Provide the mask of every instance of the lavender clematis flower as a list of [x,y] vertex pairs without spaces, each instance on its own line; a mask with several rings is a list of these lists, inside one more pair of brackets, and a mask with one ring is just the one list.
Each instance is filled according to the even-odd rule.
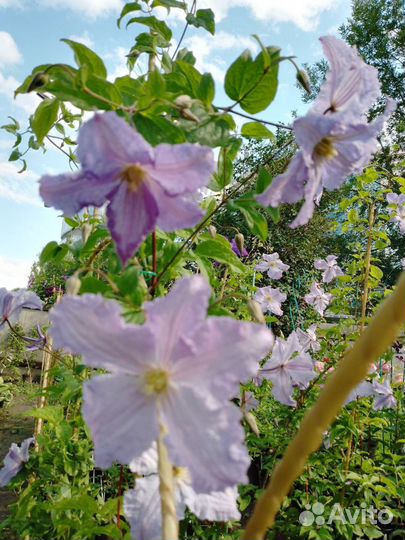
[[375,393],[374,388],[372,383],[368,381],[364,381],[358,385],[349,395],[345,403],[345,405],[346,405],[360,398],[374,396]]
[[280,258],[278,253],[277,252],[270,254],[263,254],[263,261],[256,265],[255,270],[262,272],[267,272],[267,274],[270,278],[278,280],[282,277],[283,273],[289,269],[289,265],[283,263]]
[[[133,472],[147,476],[136,480],[135,489],[126,492],[124,498],[124,511],[131,526],[132,537],[137,540],[160,540],[162,536],[161,511],[161,502],[159,490],[159,478],[157,474],[157,459],[156,446],[154,446],[146,452],[138,459],[131,462],[130,467]],[[238,495],[237,488],[227,488],[223,491],[204,494],[196,493],[192,487],[187,469],[174,467],[174,483],[176,512],[179,520],[184,519],[186,506],[200,519],[212,521],[226,521],[239,519],[240,515],[236,502]]]
[[234,238],[233,238],[231,242],[231,246],[233,251],[239,258],[246,257],[250,254],[249,253],[245,247],[243,247],[242,253],[241,253],[239,248]]
[[281,304],[285,301],[287,297],[285,293],[281,292],[278,288],[274,288],[267,286],[268,287],[259,288],[255,294],[254,299],[256,301],[260,304],[263,313],[269,312],[280,316],[284,313],[281,308]]
[[45,334],[43,333],[41,328],[39,324],[37,324],[37,328],[38,338],[29,337],[27,336],[23,336],[23,339],[29,344],[26,348],[26,351],[30,351],[31,352],[42,349],[44,348],[47,342],[47,339]]
[[34,443],[34,438],[27,438],[22,442],[20,448],[16,443],[12,443],[10,448],[4,460],[4,467],[0,471],[0,487],[5,487],[21,470],[29,458],[29,446]]
[[330,63],[330,69],[318,95],[310,111],[325,115],[348,113],[360,116],[366,114],[380,95],[380,88],[377,69],[365,63],[356,50],[343,41],[333,36],[325,36],[320,38],[324,52]]
[[304,331],[302,329],[298,328],[296,332],[299,342],[304,352],[311,350],[314,352],[318,352],[321,347],[317,339],[316,333],[317,325],[313,324],[308,328]]
[[4,288],[0,288],[0,331],[6,320],[12,324],[18,321],[21,311],[24,307],[32,309],[42,309],[43,302],[40,299],[34,292],[23,289],[9,292]]
[[311,286],[310,293],[304,296],[305,302],[310,305],[322,316],[324,315],[324,311],[329,304],[332,298],[332,294],[328,293],[325,293],[324,289],[317,283],[313,282]]
[[352,118],[330,117],[310,113],[294,122],[294,129],[297,141],[301,149],[293,159],[285,173],[277,177],[264,192],[256,197],[257,201],[263,205],[276,207],[283,203],[294,203],[306,199],[299,213],[291,225],[292,228],[307,224],[312,216],[315,206],[315,201],[319,201],[324,188],[330,191],[337,189],[342,185],[348,176],[360,171],[369,161],[377,146],[377,135],[381,130],[386,117],[394,110],[394,102],[389,100],[385,113],[372,123],[361,122]]
[[214,165],[213,153],[209,148],[191,144],[168,145],[162,144],[153,148],[133,129],[113,112],[108,112],[101,115],[97,114],[80,128],[77,153],[83,169],[79,173],[54,176],[43,176],[40,182],[40,193],[46,205],[54,207],[69,215],[73,215],[86,206],[101,206],[108,202],[107,211],[108,227],[117,246],[118,253],[124,265],[148,234],[157,226],[166,231],[192,227],[200,221],[203,213],[193,198],[199,188],[208,184]]
[[314,267],[319,270],[323,270],[322,281],[325,283],[330,283],[334,279],[339,276],[343,276],[344,274],[340,267],[338,266],[337,261],[337,257],[333,255],[328,255],[325,260],[319,259],[314,262]]
[[250,378],[257,372],[257,362],[270,351],[273,341],[272,333],[264,326],[223,317],[205,317],[211,292],[209,285],[200,275],[178,281],[167,296],[145,304],[146,322],[142,325],[126,324],[121,315],[121,308],[117,302],[93,295],[64,297],[51,313],[52,328],[51,332],[56,347],[63,347],[74,354],[81,354],[86,365],[108,370],[112,374],[95,376],[84,385],[83,415],[92,432],[95,448],[95,462],[102,468],[108,468],[113,462],[128,463],[142,454],[158,436],[159,425],[164,424],[168,434],[165,440],[172,463],[189,469],[194,488],[199,492],[218,491],[244,481],[249,460],[243,441],[243,431],[240,425],[241,411],[229,400],[239,393],[239,382]]
[[298,387],[302,389],[306,388],[309,383],[316,375],[310,355],[303,351],[296,334],[294,332],[289,335],[287,341],[277,337],[270,359],[261,370],[262,375],[273,382],[272,393],[276,400],[286,405],[295,406],[296,402],[292,396],[294,387]]
[[373,388],[375,397],[373,406],[374,410],[380,410],[384,408],[395,408],[397,403],[396,399],[393,394],[393,390],[387,377],[384,382],[380,384],[375,378],[373,381]]

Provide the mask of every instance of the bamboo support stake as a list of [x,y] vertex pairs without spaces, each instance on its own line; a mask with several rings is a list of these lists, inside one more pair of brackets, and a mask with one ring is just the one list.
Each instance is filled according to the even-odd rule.
[[167,449],[164,442],[165,430],[161,425],[157,446],[158,454],[158,468],[160,484],[159,489],[161,500],[162,524],[162,540],[178,540],[178,521],[175,503],[173,472],[173,468],[169,458]]
[[405,272],[403,272],[394,292],[384,300],[373,319],[351,349],[345,354],[336,370],[327,381],[316,403],[305,416],[297,434],[288,447],[284,456],[275,469],[270,482],[263,495],[259,500],[247,525],[243,539],[248,540],[261,540],[267,531],[273,524],[282,502],[294,482],[303,471],[307,460],[311,453],[318,449],[322,441],[324,432],[328,429],[346,400],[351,391],[368,375],[371,364],[378,359],[395,340],[405,322]]
[[[52,364],[52,354],[53,356],[52,347],[53,343],[52,338],[48,336],[47,339],[47,345],[43,352],[42,360],[41,383],[40,382],[41,392],[42,392],[38,400],[37,408],[41,409],[45,407],[47,401],[45,392],[50,384],[50,372]],[[42,431],[44,422],[42,417],[37,419],[35,426],[34,434],[35,442],[35,451],[38,452],[39,450],[38,437]]]
[[368,296],[369,285],[368,285],[371,263],[372,240],[373,236],[373,229],[375,218],[375,206],[372,202],[369,209],[368,232],[368,237],[366,253],[365,258],[365,272],[363,289],[362,302],[361,320],[360,325],[360,331],[363,332],[365,324],[367,310]]

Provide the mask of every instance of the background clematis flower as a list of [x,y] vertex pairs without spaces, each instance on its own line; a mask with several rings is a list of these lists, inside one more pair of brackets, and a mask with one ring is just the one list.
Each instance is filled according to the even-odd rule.
[[366,114],[381,94],[377,69],[366,64],[362,59],[357,51],[342,40],[332,36],[325,36],[320,38],[324,53],[330,64],[330,69],[315,101],[310,111],[326,115],[346,112],[360,116]]
[[12,443],[8,452],[4,460],[4,467],[0,471],[0,487],[4,487],[20,472],[24,465],[29,459],[29,446],[34,443],[34,438],[31,437],[26,439],[22,442],[20,448],[16,443]]
[[311,285],[310,293],[304,296],[305,302],[310,305],[322,316],[324,315],[324,311],[329,304],[332,298],[332,294],[329,293],[325,293],[324,289],[317,283],[313,282]]
[[281,304],[285,301],[287,297],[285,293],[281,292],[278,288],[274,288],[267,286],[268,287],[259,288],[255,294],[254,300],[260,304],[263,313],[269,312],[280,316],[284,313],[281,308]]
[[328,255],[325,260],[319,259],[314,262],[314,267],[319,270],[323,270],[322,281],[325,283],[330,283],[334,279],[339,276],[343,276],[344,274],[340,267],[338,266],[337,261],[337,257],[333,255]]
[[384,408],[395,408],[397,403],[396,399],[393,394],[393,390],[392,389],[388,377],[382,382],[384,383],[379,383],[375,378],[373,381],[373,388],[375,397],[373,406],[374,410],[380,410]]
[[165,440],[171,462],[180,467],[188,467],[196,492],[218,491],[245,481],[249,458],[243,443],[244,434],[240,424],[241,412],[230,400],[239,393],[239,382],[251,378],[257,371],[257,363],[272,349],[273,335],[265,326],[224,317],[205,318],[211,290],[206,280],[199,275],[177,281],[167,296],[145,304],[146,321],[142,326],[124,323],[119,303],[96,295],[66,296],[51,312],[52,330],[55,346],[82,355],[86,365],[109,370],[111,374],[95,376],[84,384],[83,415],[93,434],[96,465],[106,469],[115,461],[125,464],[140,456],[158,437],[159,427],[162,423],[168,433]]
[[315,352],[319,351],[321,347],[317,339],[316,332],[317,326],[318,325],[314,324],[307,328],[304,332],[301,328],[297,328],[296,333],[300,344],[304,352],[311,350]]
[[250,254],[244,246],[241,252],[234,238],[231,241],[231,246],[233,251],[239,258],[246,257]]
[[[131,462],[130,467],[134,473],[148,475],[143,478],[137,478],[135,488],[126,492],[124,496],[124,511],[131,526],[132,537],[137,540],[160,540],[162,536],[161,509],[161,502],[159,490],[159,483],[156,445],[154,445],[138,459]],[[184,519],[186,507],[201,519],[211,521],[226,521],[240,519],[236,501],[238,496],[237,488],[227,488],[223,491],[204,494],[196,493],[191,486],[190,479],[187,469],[175,467],[173,469],[176,512],[179,520]]]
[[385,113],[371,123],[361,122],[352,118],[335,116],[331,117],[311,113],[294,121],[294,130],[297,142],[301,149],[292,160],[286,172],[276,178],[264,192],[256,197],[257,201],[263,205],[276,207],[283,203],[294,203],[306,199],[291,227],[296,227],[304,225],[310,220],[314,211],[315,203],[319,201],[324,188],[330,191],[340,188],[348,176],[362,170],[376,150],[377,146],[377,135],[381,130],[385,120],[394,110],[394,102],[389,100]]
[[286,340],[277,337],[270,359],[266,363],[264,367],[260,370],[262,375],[273,383],[272,390],[273,395],[277,401],[286,405],[295,406],[296,402],[292,396],[295,387],[302,389],[306,388],[309,383],[316,375],[312,360],[309,354],[303,351],[296,334],[293,331]]
[[192,227],[200,221],[203,214],[194,197],[199,188],[207,185],[214,168],[213,151],[207,147],[188,143],[176,145],[161,144],[154,149],[130,126],[113,112],[108,112],[101,115],[97,114],[82,126],[79,133],[77,154],[83,168],[78,173],[53,176],[43,176],[40,181],[40,194],[46,205],[62,210],[66,215],[73,215],[86,206],[101,206],[108,202],[107,211],[108,226],[122,262],[126,263],[146,237],[156,226],[166,231]]
[[263,259],[260,263],[256,265],[255,270],[262,272],[266,272],[269,277],[276,280],[281,278],[284,272],[290,268],[289,265],[283,263],[280,258],[278,253],[276,252],[271,254],[264,254]]
[[43,302],[40,299],[34,292],[23,289],[16,291],[8,291],[4,288],[0,288],[0,331],[6,320],[13,324],[18,321],[21,311],[24,307],[32,309],[42,309]]

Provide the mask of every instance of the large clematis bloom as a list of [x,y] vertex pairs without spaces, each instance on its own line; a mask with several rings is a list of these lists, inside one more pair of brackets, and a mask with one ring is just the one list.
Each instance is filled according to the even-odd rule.
[[107,211],[108,225],[124,265],[146,237],[156,226],[166,231],[192,227],[200,221],[203,214],[194,198],[199,188],[207,185],[214,168],[213,152],[209,148],[194,144],[182,144],[176,145],[160,144],[154,149],[130,126],[113,112],[108,112],[101,115],[97,114],[80,128],[77,154],[83,168],[78,173],[53,176],[43,176],[40,181],[40,193],[46,205],[61,210],[67,215],[73,215],[86,206],[101,206],[108,202]]
[[283,203],[296,203],[305,198],[305,202],[291,227],[305,225],[313,215],[315,204],[319,204],[324,189],[331,190],[339,188],[347,177],[360,171],[369,161],[377,146],[376,138],[382,128],[385,121],[395,108],[395,101],[389,100],[384,114],[371,123],[367,123],[366,113],[381,94],[376,69],[365,64],[357,52],[342,41],[332,36],[327,36],[320,39],[330,63],[330,70],[317,98],[308,114],[294,122],[294,130],[300,150],[293,159],[285,173],[277,177],[267,189],[256,198],[261,205],[277,207]]
[[18,321],[18,319],[23,308],[38,309],[38,310],[42,309],[43,302],[40,299],[34,292],[23,289],[16,291],[8,291],[4,288],[0,288],[0,331],[6,320],[12,324]]
[[179,280],[166,296],[145,304],[146,323],[142,325],[127,324],[122,317],[120,304],[97,295],[67,296],[51,311],[51,332],[56,346],[82,356],[86,365],[109,370],[111,374],[95,376],[84,384],[83,415],[93,434],[96,465],[106,469],[115,461],[125,464],[140,456],[158,437],[159,425],[163,424],[168,433],[165,440],[172,463],[179,467],[188,467],[196,492],[218,491],[245,481],[249,458],[243,443],[243,430],[240,424],[241,412],[230,400],[239,393],[239,382],[251,378],[257,371],[258,363],[271,349],[273,341],[272,333],[262,325],[239,321],[225,317],[206,317],[211,288],[201,275]]
[[309,354],[303,351],[297,336],[293,331],[286,340],[277,337],[270,359],[260,371],[262,375],[273,383],[272,392],[276,400],[286,405],[295,406],[296,402],[292,397],[294,388],[304,389],[316,375],[313,362]]
[[[135,488],[126,492],[124,496],[124,511],[131,526],[132,537],[137,540],[160,540],[162,536],[161,509],[161,500],[159,490],[159,484],[156,445],[154,445],[138,459],[131,462],[130,467],[134,473],[146,475],[142,478],[137,478]],[[196,493],[192,487],[187,469],[174,467],[173,474],[176,511],[178,520],[184,519],[186,507],[201,519],[211,521],[226,521],[240,519],[240,514],[237,508],[237,502],[238,492],[236,487],[229,487],[220,492],[202,493]]]
[[301,148],[291,162],[286,172],[276,178],[264,192],[256,197],[258,202],[265,206],[271,206],[276,207],[283,203],[295,203],[305,199],[299,213],[291,225],[292,228],[304,225],[309,221],[313,214],[315,206],[319,202],[324,188],[330,191],[337,189],[342,185],[348,176],[360,172],[369,162],[371,157],[377,148],[377,136],[383,126],[385,119],[390,115],[394,108],[394,103],[391,99],[387,106],[385,114],[371,123],[361,122],[352,118],[336,116],[331,117],[310,113],[306,116],[298,119],[294,123],[294,130],[297,142]]
[[296,333],[300,344],[302,348],[305,352],[309,350],[316,352],[320,351],[321,346],[317,339],[316,333],[317,325],[313,324],[304,331],[297,327]]
[[20,448],[16,443],[12,443],[8,452],[4,459],[4,467],[0,471],[0,487],[6,486],[22,469],[24,465],[29,459],[29,446],[34,443],[34,438],[31,437],[26,439],[22,442]]

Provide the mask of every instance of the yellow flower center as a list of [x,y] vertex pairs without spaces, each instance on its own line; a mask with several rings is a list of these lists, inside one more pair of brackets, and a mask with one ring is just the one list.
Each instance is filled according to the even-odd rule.
[[175,479],[179,480],[183,480],[187,482],[191,481],[190,480],[190,477],[188,469],[184,467],[181,467],[173,466],[173,475]]
[[169,383],[169,376],[168,372],[160,368],[154,368],[147,372],[144,376],[144,390],[146,394],[159,394],[164,393],[168,389]]
[[316,157],[329,160],[337,156],[339,154],[334,146],[331,137],[325,137],[318,143],[317,143],[314,149],[314,153]]
[[141,165],[136,163],[137,164],[130,164],[123,170],[121,175],[122,179],[128,183],[128,187],[131,191],[136,192],[144,181],[146,180],[147,176],[147,172]]

